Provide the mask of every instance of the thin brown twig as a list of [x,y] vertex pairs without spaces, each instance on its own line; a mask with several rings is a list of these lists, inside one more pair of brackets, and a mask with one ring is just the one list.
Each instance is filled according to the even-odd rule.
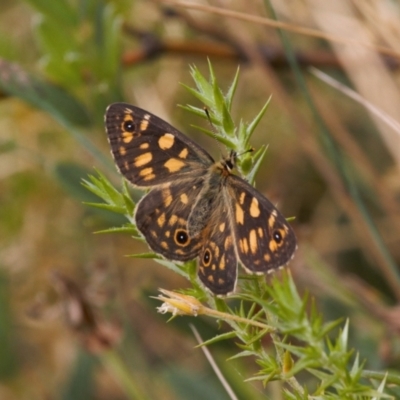
[[396,58],[400,58],[400,53],[389,48],[366,42],[361,42],[357,40],[353,40],[346,37],[341,37],[329,34],[316,29],[297,26],[291,23],[287,23],[273,20],[263,17],[245,14],[235,11],[224,9],[217,7],[210,6],[191,3],[185,1],[163,0],[162,4],[169,4],[184,8],[197,10],[223,16],[229,18],[238,19],[244,21],[281,29],[303,35],[317,38],[324,39],[330,42],[334,42],[354,46],[360,46],[368,48],[385,55],[388,55]]
[[[151,32],[147,32],[139,31],[128,24],[124,24],[124,31],[130,35],[139,39],[141,43],[140,47],[132,51],[127,51],[123,54],[122,61],[124,65],[131,65],[165,54],[208,57],[216,57],[224,59],[228,59],[238,62],[248,62],[246,55],[238,48],[237,44],[231,44],[235,41],[224,34],[226,41],[220,43],[212,41],[198,39],[194,40],[165,40],[155,35]],[[297,52],[295,56],[300,66],[341,67],[338,61],[333,53],[323,50],[314,51]],[[287,59],[285,53],[280,47],[273,46],[258,45],[258,50],[264,61],[275,67],[288,67]],[[218,35],[217,40],[222,38]],[[210,33],[208,29],[205,32]]]

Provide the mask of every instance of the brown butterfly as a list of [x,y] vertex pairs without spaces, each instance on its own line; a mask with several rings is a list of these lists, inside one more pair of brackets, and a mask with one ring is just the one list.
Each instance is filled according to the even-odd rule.
[[167,123],[149,112],[125,103],[114,103],[107,108],[105,122],[108,138],[115,161],[122,175],[135,186],[151,189],[137,204],[134,218],[137,226],[152,250],[170,260],[187,261],[199,257],[198,275],[203,284],[216,295],[226,295],[234,291],[237,278],[237,265],[239,260],[247,272],[261,274],[284,265],[292,258],[296,248],[296,239],[292,228],[271,202],[244,180],[231,172],[236,163],[236,152],[231,152],[229,156],[217,162],[200,146]]

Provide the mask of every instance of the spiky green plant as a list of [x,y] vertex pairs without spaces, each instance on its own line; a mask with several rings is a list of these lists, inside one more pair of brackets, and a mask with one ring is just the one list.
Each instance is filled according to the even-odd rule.
[[[232,358],[252,357],[259,366],[259,372],[247,380],[260,380],[265,384],[276,379],[283,383],[283,396],[287,399],[368,399],[391,398],[384,390],[386,382],[398,384],[398,378],[388,374],[364,370],[364,362],[360,360],[356,350],[348,348],[349,321],[324,322],[313,301],[306,295],[301,297],[289,272],[285,271],[267,280],[258,276],[240,276],[237,293],[230,297],[236,299],[235,308],[231,307],[229,299],[216,298],[204,289],[197,279],[195,261],[179,265],[151,253],[131,255],[135,257],[151,258],[191,281],[192,288],[173,293],[163,291],[159,298],[165,302],[159,309],[163,312],[171,312],[175,315],[183,314],[196,316],[202,314],[224,320],[231,328],[230,332],[219,335],[203,344],[206,345],[229,339],[237,339],[240,351]],[[250,124],[242,121],[236,126],[231,114],[231,107],[238,80],[238,72],[226,94],[219,88],[211,65],[209,64],[210,77],[208,81],[194,66],[190,71],[197,88],[185,87],[207,107],[207,113],[201,108],[187,106],[183,108],[205,119],[210,118],[216,131],[200,128],[206,134],[216,138],[219,142],[242,155],[239,159],[238,172],[250,182],[254,182],[256,173],[266,153],[265,145],[253,153],[247,152],[251,136],[267,108],[268,102]],[[121,191],[115,189],[105,176],[98,172],[98,176],[91,176],[84,183],[85,187],[102,199],[103,203],[92,203],[90,205],[125,215],[128,221],[125,226],[113,228],[103,232],[126,232],[138,240],[142,240],[134,224],[133,215],[135,204],[130,196],[125,180]],[[298,378],[300,373],[306,373],[313,377],[315,383],[312,389],[302,384]],[[265,348],[263,339],[268,334],[272,340],[273,350]],[[201,303],[207,303],[208,308]]]

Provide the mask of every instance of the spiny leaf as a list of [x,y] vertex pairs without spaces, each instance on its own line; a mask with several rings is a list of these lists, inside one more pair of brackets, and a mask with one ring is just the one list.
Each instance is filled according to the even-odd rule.
[[258,114],[253,120],[250,124],[248,124],[246,131],[246,144],[248,143],[255,129],[264,115],[267,109],[271,99],[271,97],[270,97],[265,104]]

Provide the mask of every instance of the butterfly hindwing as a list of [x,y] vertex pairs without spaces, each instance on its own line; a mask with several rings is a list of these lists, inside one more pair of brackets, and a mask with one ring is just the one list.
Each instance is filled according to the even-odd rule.
[[152,250],[170,260],[187,261],[196,258],[200,250],[201,246],[199,237],[189,237],[187,226],[187,221],[196,198],[201,191],[203,178],[197,178],[189,182],[185,181],[168,184],[154,188],[149,193],[143,197],[136,207],[135,216],[136,225],[145,238],[148,244]]
[[243,266],[248,272],[255,273],[264,273],[270,270],[275,269],[288,263],[292,257],[296,248],[296,239],[293,230],[282,215],[272,204],[272,203],[245,181],[239,177],[231,175],[227,187],[231,200],[233,227],[236,246],[238,256]]
[[208,167],[215,162],[210,155],[193,141],[164,121],[152,114],[137,107],[123,103],[114,103],[107,108],[105,119],[107,133],[113,156],[120,171],[131,183],[141,187],[149,187],[174,181],[181,178],[204,174]]
[[227,295],[234,292],[237,279],[237,260],[231,228],[228,215],[228,204],[221,202],[216,209],[218,212],[214,211],[209,223],[204,230],[204,246],[200,249],[198,275],[203,284],[212,292],[217,295]]

